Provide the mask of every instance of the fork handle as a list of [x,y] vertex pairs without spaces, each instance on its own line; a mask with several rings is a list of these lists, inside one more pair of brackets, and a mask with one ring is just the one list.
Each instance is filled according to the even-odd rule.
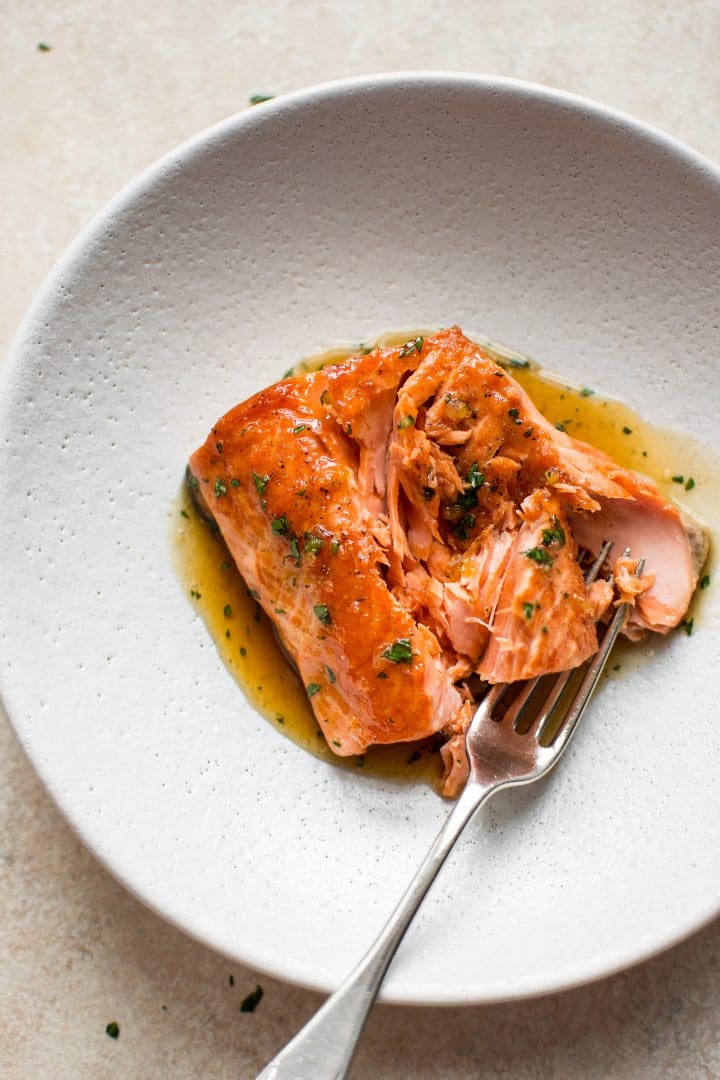
[[426,857],[377,940],[352,972],[310,1020],[258,1076],[256,1080],[342,1080],[346,1077],[368,1014],[377,994],[387,969],[414,915],[457,839],[470,819],[496,786],[483,787],[475,783],[467,783]]

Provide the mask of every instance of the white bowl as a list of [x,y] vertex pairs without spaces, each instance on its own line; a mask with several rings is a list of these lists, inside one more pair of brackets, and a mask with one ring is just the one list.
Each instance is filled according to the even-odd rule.
[[[361,78],[301,91],[232,117],[168,154],[117,197],[82,234],[41,290],[14,343],[0,394],[0,497],[5,528],[0,575],[3,698],[18,737],[65,816],[113,873],[156,911],[218,950],[273,974],[325,989],[336,986],[380,928],[448,810],[433,793],[335,769],[303,753],[252,710],[224,666],[171,569],[170,524],[186,458],[222,412],[311,352],[395,327],[455,323],[517,346],[573,380],[615,392],[655,422],[687,429],[717,446],[720,392],[717,284],[720,279],[720,173],[679,143],[620,114],[546,88],[489,77],[418,73]],[[388,975],[383,997],[406,1002],[493,1001],[567,987],[643,958],[695,929],[720,909],[720,787],[717,783],[718,618],[711,612],[695,638],[673,637],[649,664],[604,687],[559,773],[542,787],[501,797],[468,831],[431,893]]]

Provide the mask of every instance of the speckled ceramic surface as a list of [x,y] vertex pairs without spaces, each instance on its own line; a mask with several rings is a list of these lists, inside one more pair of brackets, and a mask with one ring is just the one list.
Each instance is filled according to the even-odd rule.
[[[0,624],[2,697],[23,745],[59,805],[92,849],[121,880],[157,911],[228,955],[296,981],[328,989],[338,983],[379,929],[438,828],[447,808],[428,789],[402,787],[336,770],[301,752],[248,707],[174,576],[168,536],[185,459],[219,414],[311,352],[399,325],[459,323],[515,345],[575,380],[620,393],[653,421],[695,432],[717,446],[720,384],[716,286],[720,269],[720,174],[677,143],[620,116],[539,87],[467,76],[402,76],[352,81],[294,94],[230,120],[187,143],[144,174],[100,215],[48,281],[20,331],[4,370],[0,407],[0,494],[4,523]],[[551,990],[603,974],[651,953],[697,927],[720,909],[720,794],[715,783],[720,740],[712,709],[718,695],[718,620],[709,612],[690,649],[682,634],[657,649],[654,662],[605,687],[557,775],[541,787],[499,797],[460,844],[428,898],[387,979],[386,999],[420,1002],[488,1001]]]

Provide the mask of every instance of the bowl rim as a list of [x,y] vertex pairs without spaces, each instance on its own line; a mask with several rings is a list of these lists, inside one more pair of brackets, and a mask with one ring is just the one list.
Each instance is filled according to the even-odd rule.
[[[5,359],[0,366],[0,427],[27,349],[41,313],[109,223],[124,212],[170,172],[183,167],[228,137],[262,125],[267,117],[372,90],[465,89],[470,92],[491,92],[562,108],[608,129],[620,130],[655,147],[715,184],[720,200],[720,166],[678,138],[623,111],[578,94],[534,82],[491,74],[435,69],[417,69],[365,74],[322,82],[280,94],[260,104],[246,107],[195,133],[150,163],[92,215],[43,279],[11,339]],[[494,1004],[537,997],[583,986],[616,973],[665,952],[703,928],[720,913],[720,896],[685,925],[677,925],[658,942],[658,936],[638,941],[635,949],[606,957],[575,972],[564,971],[536,986],[532,985],[490,996],[418,992],[412,996],[380,994],[381,1001],[396,1005],[453,1007],[462,1004]],[[147,908],[197,942],[273,978],[324,993],[335,988],[312,980],[287,965],[281,970],[249,948],[230,956],[209,936],[155,905],[150,897],[144,895],[86,839],[81,824],[68,815],[41,762],[34,759],[13,716],[13,701],[0,682],[0,702],[13,734],[63,819],[102,866]]]

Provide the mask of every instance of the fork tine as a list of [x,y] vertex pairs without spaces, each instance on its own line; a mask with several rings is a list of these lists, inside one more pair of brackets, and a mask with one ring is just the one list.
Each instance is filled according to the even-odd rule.
[[[552,746],[561,752],[571,737],[585,710],[603,670],[616,639],[625,622],[630,610],[630,604],[626,602],[618,607],[604,634],[600,647],[590,662],[565,716],[560,731],[552,741]],[[541,719],[536,736],[537,740],[540,744],[549,727],[549,714]],[[644,556],[638,562],[635,572],[636,576],[641,575],[645,562]]]
[[[523,727],[521,723],[521,716],[530,698],[544,676],[538,676],[527,683],[517,696],[507,711],[505,718],[506,722],[512,723],[515,731],[519,733],[524,733]],[[590,585],[595,581],[601,569],[613,546],[613,540],[605,542],[585,577],[585,584]],[[552,699],[552,705],[546,714],[549,716],[572,675],[572,671],[560,673],[553,685],[547,702],[543,710],[544,715],[549,703]]]

